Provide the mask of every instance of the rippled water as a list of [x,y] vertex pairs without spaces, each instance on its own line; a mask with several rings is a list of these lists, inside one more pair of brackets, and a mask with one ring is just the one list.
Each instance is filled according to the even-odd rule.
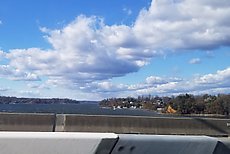
[[109,108],[100,108],[98,104],[96,103],[81,103],[79,104],[0,104],[0,112],[27,113],[59,113],[74,114],[78,114],[97,115],[113,115],[142,116],[163,116],[155,112],[137,109],[118,109],[114,110]]

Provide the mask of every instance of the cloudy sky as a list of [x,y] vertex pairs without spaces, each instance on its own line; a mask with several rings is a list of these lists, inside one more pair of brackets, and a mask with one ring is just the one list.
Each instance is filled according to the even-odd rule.
[[168,96],[184,93],[201,94],[208,93],[212,94],[225,93],[230,93],[230,0],[117,0],[99,0],[95,1],[89,0],[40,0],[36,1],[26,0],[1,0],[0,5],[0,95],[23,97],[50,97],[69,98],[81,100],[98,100],[110,97],[122,97],[144,95],[153,95]]

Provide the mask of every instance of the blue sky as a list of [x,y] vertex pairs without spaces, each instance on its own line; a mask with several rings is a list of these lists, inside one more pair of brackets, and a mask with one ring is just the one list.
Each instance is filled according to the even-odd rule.
[[52,97],[69,98],[81,100],[98,100],[109,97],[122,97],[144,95],[152,95],[169,96],[184,93],[201,94],[208,93],[212,94],[229,93],[230,87],[230,0],[224,0],[160,0],[156,1],[146,0],[113,0],[109,1],[103,0],[94,1],[86,0],[42,0],[34,2],[27,0],[2,0],[0,4],[0,95],[23,97]]

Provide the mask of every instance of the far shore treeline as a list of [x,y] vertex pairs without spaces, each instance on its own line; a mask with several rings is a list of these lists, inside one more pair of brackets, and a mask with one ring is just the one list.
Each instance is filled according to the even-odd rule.
[[48,99],[44,98],[22,98],[12,97],[0,96],[0,104],[75,104],[80,102],[75,100],[64,98],[63,99],[57,98],[46,98]]
[[99,102],[100,106],[103,107],[110,107],[115,109],[120,108],[135,108],[133,109],[140,108],[150,110],[152,110],[164,113],[190,114],[210,114],[229,115],[230,111],[230,94],[224,94],[212,95],[206,94],[202,95],[182,94],[181,95],[168,97],[150,96],[152,95],[144,96],[139,96],[136,98],[132,97],[122,98],[111,98],[105,99]]

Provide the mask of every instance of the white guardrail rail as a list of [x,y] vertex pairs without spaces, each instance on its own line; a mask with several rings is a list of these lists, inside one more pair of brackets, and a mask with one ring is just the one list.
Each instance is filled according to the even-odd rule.
[[0,154],[154,154],[221,154],[230,154],[229,144],[229,140],[227,139],[223,142],[216,138],[204,136],[188,136],[166,135],[150,135],[128,134],[101,133],[97,133],[57,132],[0,132]]

